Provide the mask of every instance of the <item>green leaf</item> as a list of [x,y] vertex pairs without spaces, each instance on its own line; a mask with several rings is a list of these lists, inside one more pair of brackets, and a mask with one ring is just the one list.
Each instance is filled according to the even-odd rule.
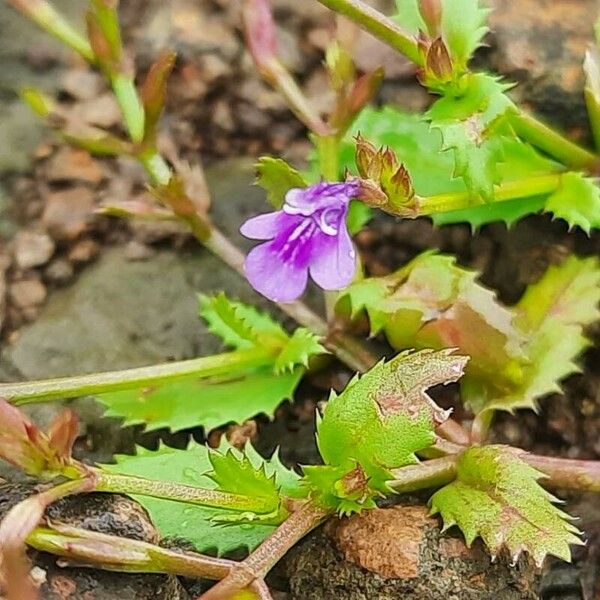
[[293,188],[303,188],[307,186],[307,183],[300,173],[283,160],[270,157],[261,157],[256,165],[257,175],[257,179],[256,183],[266,191],[268,200],[276,209],[280,209],[284,202],[286,193]]
[[[347,138],[341,143],[340,156],[342,167],[356,173],[354,162],[355,146],[353,137],[360,133],[376,146],[389,146],[406,166],[412,178],[417,195],[422,196],[465,191],[467,187],[461,178],[454,178],[454,159],[451,152],[443,152],[441,134],[416,115],[403,113],[387,105],[381,109],[368,108],[363,111]],[[538,212],[544,208],[546,196],[504,202],[477,204],[469,208],[437,214],[432,218],[436,226],[469,221],[473,230],[489,222],[504,221],[509,225],[528,214]],[[496,166],[501,182],[513,181],[527,177],[546,174],[560,170],[561,166],[539,154],[533,147],[514,138],[500,136],[497,141],[499,145],[498,151],[504,161]]]
[[600,227],[600,190],[595,181],[578,173],[565,173],[561,178],[561,184],[558,190],[548,198],[545,207],[545,211],[552,212],[556,217],[566,220],[570,227],[578,226],[589,234],[591,229]]
[[209,330],[223,339],[226,345],[239,349],[250,348],[259,344],[266,344],[270,346],[284,344],[288,337],[282,327],[267,314],[243,303],[231,300],[222,292],[215,296],[199,295],[200,315],[207,323]]
[[[490,11],[486,8],[480,6],[479,0],[444,0],[442,4],[442,36],[449,49],[456,69],[460,71],[464,70],[472,55],[479,46],[488,29],[486,25],[486,21]],[[396,0],[397,13],[395,19],[404,29],[416,35],[420,29],[426,32],[427,28],[419,12],[418,0]]]
[[[104,465],[105,470],[158,480],[175,482],[207,489],[218,489],[216,479],[224,485],[223,491],[230,491],[231,483],[230,477],[237,471],[243,490],[252,488],[264,495],[268,494],[274,498],[274,490],[280,490],[282,494],[298,497],[299,493],[299,479],[297,475],[283,466],[276,455],[266,461],[248,444],[243,454],[224,443],[219,450],[219,456],[226,452],[226,458],[222,460],[204,446],[193,442],[184,451],[162,445],[157,452],[138,447],[137,456],[116,456],[117,465]],[[259,545],[275,528],[258,520],[249,522],[235,522],[240,515],[228,510],[188,505],[182,503],[142,496],[133,496],[147,510],[162,537],[182,539],[192,544],[196,550],[202,552],[214,548],[219,555],[242,548],[252,549]],[[269,483],[262,488],[258,482],[263,475]],[[224,528],[218,521],[229,521],[233,521]],[[218,463],[219,475],[214,468],[214,462]],[[249,484],[253,477],[257,477],[255,484]],[[240,487],[236,493],[244,493]],[[251,472],[264,474],[255,476]]]
[[544,475],[531,467],[521,459],[522,451],[504,446],[471,447],[460,456],[457,466],[457,479],[432,495],[431,502],[432,513],[440,513],[444,522],[444,529],[456,525],[463,531],[468,547],[477,536],[482,538],[493,556],[497,556],[502,548],[506,547],[515,561],[523,551],[530,553],[539,567],[548,553],[570,562],[571,555],[569,546],[573,544],[582,545],[578,531],[569,521],[571,517],[551,504],[559,501],[542,488],[537,482]]
[[600,262],[594,258],[581,259],[571,256],[560,265],[550,267],[539,282],[530,286],[515,308],[516,324],[526,338],[525,353],[520,379],[507,388],[490,386],[484,389],[467,387],[463,389],[463,399],[477,411],[502,409],[512,411],[518,408],[537,408],[537,399],[549,393],[560,392],[559,382],[567,376],[580,370],[574,360],[590,345],[583,332],[583,328],[599,318],[598,304],[600,300]]
[[439,408],[425,392],[429,387],[456,381],[462,374],[467,358],[454,355],[448,350],[437,352],[428,350],[415,353],[404,352],[388,362],[381,362],[361,377],[356,376],[339,396],[333,392],[317,426],[317,442],[326,467],[308,467],[304,469],[309,483],[319,490],[322,501],[344,511],[372,506],[374,495],[389,492],[386,481],[392,478],[389,470],[418,462],[415,453],[432,445],[435,439],[434,428],[447,419],[448,413]]
[[277,358],[275,362],[275,372],[279,373],[287,371],[292,371],[298,365],[302,365],[308,367],[309,358],[314,355],[326,353],[327,352],[320,344],[316,335],[304,328],[298,328],[284,346]]
[[251,371],[233,373],[227,378],[185,378],[144,389],[120,391],[97,395],[97,399],[106,409],[105,416],[123,418],[123,426],[144,424],[148,431],[167,428],[174,432],[202,425],[208,431],[230,422],[241,423],[259,414],[266,414],[271,418],[276,408],[285,400],[291,398],[304,372],[302,368],[275,375],[271,366]]
[[431,122],[432,127],[440,131],[443,141],[442,150],[453,150],[455,163],[454,176],[463,178],[468,189],[473,193],[475,202],[480,198],[487,201],[492,201],[494,193],[494,184],[500,182],[501,176],[496,166],[504,160],[502,136],[515,137],[511,130],[500,119],[513,104],[504,93],[511,87],[488,74],[479,73],[466,75],[460,80],[460,91],[453,90],[435,102],[426,114],[426,118]]
[[369,206],[360,201],[352,200],[349,205],[348,215],[346,221],[348,230],[350,235],[354,235],[361,231],[364,226],[372,219],[372,211]]
[[441,348],[455,347],[462,353],[472,357],[466,369],[467,379],[474,377],[480,379],[511,380],[514,375],[515,361],[519,364],[522,359],[523,334],[513,325],[514,314],[497,301],[493,293],[477,283],[477,273],[456,266],[454,257],[427,252],[419,256],[396,272],[386,277],[366,279],[353,284],[346,289],[343,296],[349,299],[353,316],[364,308],[369,316],[372,334],[383,330],[392,346],[397,350],[412,348]]
[[481,6],[480,0],[445,0],[443,3],[442,24],[443,37],[449,49],[454,63],[461,69],[466,69],[467,64],[475,51],[480,45],[488,30],[486,23],[490,10]]

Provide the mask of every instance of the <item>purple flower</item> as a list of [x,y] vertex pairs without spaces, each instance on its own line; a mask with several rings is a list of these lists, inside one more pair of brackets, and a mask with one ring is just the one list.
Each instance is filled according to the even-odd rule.
[[346,218],[349,202],[358,192],[357,183],[328,183],[324,182],[302,189],[290,189],[286,195],[282,210],[257,216],[247,221],[241,228],[241,233],[248,238],[269,241],[254,248],[248,255],[245,262],[245,273],[252,286],[263,295],[276,302],[291,302],[302,294],[306,286],[309,272],[313,280],[324,290],[334,290],[343,288],[350,284],[355,272],[355,252],[346,225]]

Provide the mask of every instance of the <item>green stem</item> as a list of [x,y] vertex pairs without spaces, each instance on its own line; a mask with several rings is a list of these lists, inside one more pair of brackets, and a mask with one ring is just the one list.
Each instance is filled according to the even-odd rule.
[[96,483],[94,487],[95,491],[120,493],[146,496],[194,505],[233,510],[241,512],[254,512],[260,514],[267,514],[273,512],[272,502],[263,498],[200,488],[161,480],[156,480],[121,474],[115,474],[108,472],[94,469]]
[[419,51],[416,38],[406,32],[391,19],[360,0],[317,0],[323,5],[340,14],[344,15],[377,38],[390,46],[419,66],[423,66],[423,59]]
[[272,360],[273,354],[271,350],[254,348],[250,350],[242,350],[188,360],[124,370],[29,382],[0,384],[0,395],[18,405],[40,402],[62,398],[69,398],[146,387],[175,380],[184,377],[204,377],[225,374],[235,369],[263,366]]
[[52,5],[44,0],[7,0],[7,2],[33,21],[40,27],[52,35],[60,41],[80,54],[83,58],[92,63],[95,63],[95,57],[91,47],[87,40],[75,29],[71,23],[52,7]]
[[[227,576],[237,564],[233,561],[189,552],[170,550],[150,543],[53,523],[53,527],[38,527],[31,532],[26,539],[27,544],[39,551],[53,554],[75,562],[80,566],[100,567],[105,570],[117,572],[155,573],[165,573],[185,577],[218,580]],[[260,599],[271,597],[258,595],[263,586],[258,582],[250,585]]]
[[324,136],[315,136],[315,142],[319,159],[319,164],[321,175],[326,181],[338,181],[340,175],[339,162],[339,138],[335,135],[328,135]]
[[457,455],[452,455],[423,462],[417,465],[412,465],[393,470],[394,480],[387,483],[393,488],[396,493],[406,493],[423,489],[442,486],[452,481],[456,475],[456,467]]
[[585,87],[585,97],[589,121],[595,143],[596,150],[600,150],[600,104],[598,100],[598,96],[589,88]]
[[137,144],[141,143],[144,137],[145,112],[134,81],[132,77],[123,73],[118,73],[110,77],[111,83],[114,93],[123,115],[123,119],[131,140]]
[[[560,186],[562,174],[545,175],[503,183],[495,188],[494,201],[498,202],[552,193]],[[471,192],[465,191],[430,196],[420,199],[419,216],[428,215],[454,210],[466,208],[474,206]]]
[[592,171],[597,168],[600,161],[598,156],[576,144],[532,116],[520,110],[519,112],[510,114],[509,119],[517,135],[559,161],[573,169],[581,169]]

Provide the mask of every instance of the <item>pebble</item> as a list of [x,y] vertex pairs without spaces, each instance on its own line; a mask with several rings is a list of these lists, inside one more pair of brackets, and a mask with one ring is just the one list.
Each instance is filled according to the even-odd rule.
[[95,185],[99,183],[103,178],[103,172],[99,164],[87,151],[64,146],[51,158],[47,166],[46,173],[47,179],[52,182],[61,181],[81,181]]
[[68,259],[75,263],[84,263],[89,262],[97,257],[102,247],[97,242],[90,238],[88,238],[77,242],[70,250],[68,254]]
[[44,272],[44,277],[49,281],[58,284],[64,284],[71,280],[74,275],[74,269],[72,264],[67,260],[63,258],[57,258],[50,263]]
[[51,258],[55,250],[55,244],[51,237],[47,234],[42,232],[21,231],[15,236],[14,247],[15,262],[22,269],[28,269],[46,264]]
[[41,305],[45,301],[47,294],[46,288],[40,280],[31,278],[15,282],[10,286],[9,293],[9,297],[12,303],[17,307],[21,309],[27,309]]
[[91,220],[94,203],[93,193],[87,187],[80,186],[48,194],[47,202],[42,217],[43,224],[54,239],[58,241],[70,241],[75,239],[86,230]]

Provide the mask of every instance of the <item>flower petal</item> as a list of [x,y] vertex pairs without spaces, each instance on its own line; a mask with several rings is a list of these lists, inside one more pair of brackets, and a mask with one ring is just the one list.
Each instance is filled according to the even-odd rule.
[[297,264],[293,261],[282,261],[273,243],[265,243],[256,247],[247,255],[244,267],[246,276],[253,288],[260,293],[275,302],[291,302],[301,296],[306,286],[308,277],[308,267]]
[[271,213],[261,214],[246,221],[240,228],[240,233],[249,239],[268,240],[275,238],[282,230],[289,226],[294,222],[302,218],[286,214],[282,211],[277,211]]
[[315,236],[313,244],[313,255],[310,266],[310,274],[313,280],[324,290],[336,290],[345,288],[351,283],[356,271],[356,256],[354,247],[346,226],[342,225],[337,236],[330,236],[321,233]]

